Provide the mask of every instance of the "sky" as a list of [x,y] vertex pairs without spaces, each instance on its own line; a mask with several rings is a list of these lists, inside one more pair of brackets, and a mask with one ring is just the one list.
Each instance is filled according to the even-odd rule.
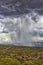
[[0,44],[6,44],[4,45],[9,44],[20,46],[38,46],[36,47],[40,46],[38,47],[43,47],[43,0],[5,0],[7,1],[3,0],[0,0]]

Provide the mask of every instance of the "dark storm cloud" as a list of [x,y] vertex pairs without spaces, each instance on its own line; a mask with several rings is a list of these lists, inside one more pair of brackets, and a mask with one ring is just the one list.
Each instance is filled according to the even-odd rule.
[[[32,11],[33,9],[36,10],[41,10],[42,9],[43,11],[43,0],[0,0],[0,14],[2,14],[7,16],[12,15],[19,16],[20,14],[29,13],[31,9]],[[36,4],[37,4],[37,5],[36,6]]]

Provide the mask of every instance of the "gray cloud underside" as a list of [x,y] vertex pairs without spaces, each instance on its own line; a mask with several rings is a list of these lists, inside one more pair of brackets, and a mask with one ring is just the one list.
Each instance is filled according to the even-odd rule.
[[[20,15],[25,13],[29,13],[31,9],[32,10],[39,10],[39,13],[42,9],[43,11],[43,0],[0,0],[0,14],[8,16],[6,15],[10,16],[8,15],[16,15],[14,16]],[[36,6],[36,4],[37,4],[37,5]]]

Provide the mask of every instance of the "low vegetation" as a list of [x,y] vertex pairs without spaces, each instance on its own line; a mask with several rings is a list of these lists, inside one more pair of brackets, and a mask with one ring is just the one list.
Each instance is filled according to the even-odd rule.
[[21,47],[9,46],[0,46],[0,65],[43,65],[43,48],[33,48],[25,47]]

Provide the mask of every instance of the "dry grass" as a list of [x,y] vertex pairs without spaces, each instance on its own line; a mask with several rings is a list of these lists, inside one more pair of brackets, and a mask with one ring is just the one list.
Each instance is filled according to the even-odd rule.
[[[26,64],[29,65],[31,63],[31,65],[39,65],[40,64],[40,65],[43,65],[42,63],[43,63],[43,48],[29,48],[30,47],[0,46],[0,64],[2,61],[6,63],[7,62],[7,65],[10,65],[10,63],[9,62],[12,62],[12,64],[11,65],[21,65],[22,64],[22,65],[26,65]],[[15,64],[15,60],[16,60],[17,64]],[[9,61],[9,59],[11,60]],[[4,65],[6,65],[5,63]],[[7,59],[7,60],[6,59]],[[6,61],[5,61],[6,60]],[[8,61],[9,61],[9,62]],[[13,61],[13,62],[12,62]],[[9,63],[9,64],[8,63]],[[19,63],[19,64],[18,64]],[[34,64],[33,63],[34,63]],[[41,63],[41,64],[40,63]]]

